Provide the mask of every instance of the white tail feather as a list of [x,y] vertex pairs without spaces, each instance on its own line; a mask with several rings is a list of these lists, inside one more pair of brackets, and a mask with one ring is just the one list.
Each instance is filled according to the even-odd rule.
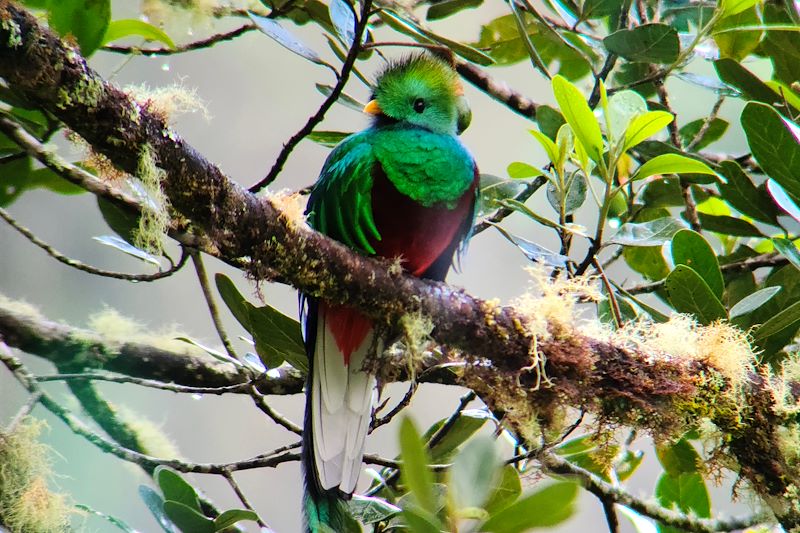
[[351,355],[349,366],[343,365],[343,358],[325,321],[324,312],[318,315],[318,325],[314,355],[312,382],[312,408],[314,459],[321,487],[326,490],[338,487],[342,491],[349,494],[354,491],[360,472],[366,437],[377,392],[375,377],[362,371],[364,360],[372,344],[373,332],[369,333],[363,342]]

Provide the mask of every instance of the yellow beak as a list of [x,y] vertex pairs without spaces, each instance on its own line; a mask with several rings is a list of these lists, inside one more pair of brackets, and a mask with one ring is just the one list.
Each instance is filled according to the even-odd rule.
[[363,112],[368,114],[375,115],[379,115],[383,112],[379,105],[377,101],[373,99],[364,106]]

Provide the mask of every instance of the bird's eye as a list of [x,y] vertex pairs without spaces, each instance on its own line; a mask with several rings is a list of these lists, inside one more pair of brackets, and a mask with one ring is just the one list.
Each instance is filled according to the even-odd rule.
[[413,109],[418,113],[422,113],[424,111],[425,107],[425,103],[424,99],[420,98],[418,98],[414,101],[413,105]]

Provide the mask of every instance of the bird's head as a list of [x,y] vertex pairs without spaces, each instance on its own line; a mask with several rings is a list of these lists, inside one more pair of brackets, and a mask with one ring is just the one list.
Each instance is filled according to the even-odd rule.
[[392,122],[408,123],[439,133],[459,134],[465,130],[471,119],[471,111],[463,93],[463,87],[454,68],[444,60],[430,54],[418,54],[390,64],[386,68],[378,77],[372,99],[365,108],[365,112],[375,115],[377,123]]

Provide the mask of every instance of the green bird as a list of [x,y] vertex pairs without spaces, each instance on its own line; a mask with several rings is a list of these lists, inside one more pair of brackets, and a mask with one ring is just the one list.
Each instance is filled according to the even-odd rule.
[[[310,226],[364,254],[399,259],[403,268],[415,276],[442,281],[452,264],[455,252],[466,242],[473,224],[479,175],[473,156],[457,137],[470,123],[471,113],[463,95],[463,87],[452,65],[440,57],[423,53],[389,64],[377,78],[373,96],[364,110],[374,117],[370,127],[346,138],[329,154],[306,207]],[[306,489],[304,507],[307,532],[342,532],[348,530],[345,503],[357,486],[373,407],[377,399],[376,377],[363,370],[366,354],[382,348],[382,341],[374,335],[372,321],[354,309],[305,296],[301,309],[309,367],[303,442],[303,459]]]

